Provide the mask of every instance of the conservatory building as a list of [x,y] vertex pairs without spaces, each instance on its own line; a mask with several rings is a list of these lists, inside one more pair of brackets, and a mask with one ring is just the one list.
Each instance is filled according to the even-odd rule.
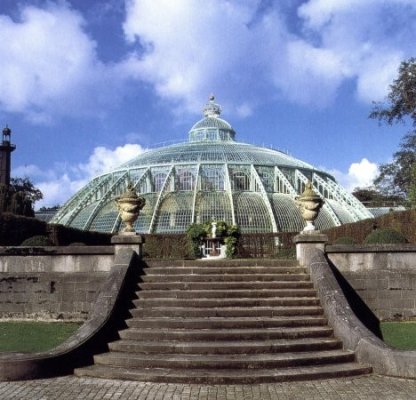
[[129,181],[146,200],[146,204],[135,224],[135,231],[142,233],[184,233],[190,224],[216,220],[238,225],[242,233],[299,232],[304,228],[304,222],[295,203],[296,197],[302,193],[307,182],[311,181],[315,190],[326,201],[315,223],[318,229],[322,230],[339,225],[373,217],[371,213],[354,197],[338,184],[330,174],[279,151],[255,146],[236,141],[236,133],[230,124],[220,117],[221,109],[212,96],[204,109],[204,117],[190,129],[188,142],[150,150],[137,156],[130,161],[109,172],[96,177],[77,193],[60,209],[51,222],[87,230],[116,233],[121,229],[121,220],[114,200],[125,191]]

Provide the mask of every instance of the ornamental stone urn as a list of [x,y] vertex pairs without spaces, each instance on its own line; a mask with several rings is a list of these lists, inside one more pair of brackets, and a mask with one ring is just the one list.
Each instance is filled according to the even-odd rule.
[[314,221],[317,217],[320,210],[324,203],[324,200],[318,195],[314,192],[313,187],[311,182],[308,182],[303,193],[295,199],[296,204],[300,210],[302,217],[306,221],[306,225],[302,232],[307,233],[312,233],[317,231],[315,226]]
[[127,234],[135,232],[133,226],[139,215],[140,211],[144,206],[146,201],[143,197],[138,196],[136,192],[131,183],[129,183],[127,189],[128,190],[116,199],[117,206],[122,222],[126,225],[122,232]]

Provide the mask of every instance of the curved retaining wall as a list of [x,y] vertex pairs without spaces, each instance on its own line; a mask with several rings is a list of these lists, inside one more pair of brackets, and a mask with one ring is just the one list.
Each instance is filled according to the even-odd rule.
[[305,258],[309,260],[306,266],[310,269],[311,278],[316,288],[326,315],[330,324],[334,329],[335,335],[339,337],[343,342],[345,348],[356,352],[357,361],[371,365],[375,373],[392,376],[411,378],[416,378],[416,351],[402,351],[394,349],[387,345],[363,325],[353,312],[345,296],[332,271],[323,251],[318,249],[308,249]]
[[92,358],[94,354],[104,351],[108,342],[116,339],[118,330],[126,326],[124,321],[127,315],[128,305],[134,292],[134,285],[137,281],[136,275],[140,274],[141,266],[137,253],[129,249],[123,249],[118,252],[113,265],[101,289],[90,317],[80,328],[77,332],[61,345],[50,351],[36,354],[10,353],[0,354],[0,380],[7,381],[40,378],[72,373],[73,369],[93,362]]
[[350,245],[325,245],[325,252],[326,256],[368,306],[377,316],[381,321],[388,320],[407,320],[416,318],[416,271],[415,266],[416,246],[412,244],[403,244],[389,245],[385,244],[368,246]]

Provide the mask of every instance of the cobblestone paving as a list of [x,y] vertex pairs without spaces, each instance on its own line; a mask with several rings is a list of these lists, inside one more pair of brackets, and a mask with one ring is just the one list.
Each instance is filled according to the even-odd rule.
[[71,376],[49,379],[13,382],[0,382],[0,400],[6,400],[92,400],[106,400],[110,399],[129,400],[270,400],[333,400],[337,399],[372,400],[416,400],[416,380],[397,379],[374,375],[357,378],[275,384],[247,385],[203,385],[159,384],[86,378],[78,378]]

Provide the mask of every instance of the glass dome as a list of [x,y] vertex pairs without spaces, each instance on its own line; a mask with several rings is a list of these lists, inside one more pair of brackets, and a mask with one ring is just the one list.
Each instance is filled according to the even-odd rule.
[[212,95],[204,109],[204,117],[191,128],[188,142],[151,150],[139,155],[116,169],[95,178],[71,198],[54,217],[51,222],[87,230],[116,233],[121,229],[121,222],[114,199],[126,190],[128,182],[132,182],[137,191],[146,199],[146,204],[135,224],[136,231],[142,233],[183,233],[192,222],[202,223],[213,220],[221,220],[238,225],[243,233],[276,232],[297,232],[303,230],[304,222],[295,203],[295,197],[302,193],[307,182],[311,181],[315,190],[325,199],[325,203],[316,221],[317,228],[321,230],[374,216],[354,197],[338,184],[332,176],[282,152],[235,141],[235,132],[229,123],[220,118],[221,109]]

